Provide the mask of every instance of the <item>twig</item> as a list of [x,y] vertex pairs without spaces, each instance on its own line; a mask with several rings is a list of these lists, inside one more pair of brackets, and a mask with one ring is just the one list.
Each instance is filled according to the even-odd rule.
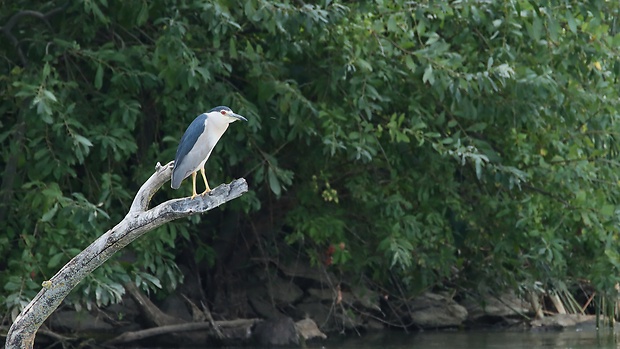
[[594,292],[588,299],[587,301],[581,309],[581,312],[584,313],[586,308],[588,307],[596,295],[596,292]]
[[559,196],[556,195],[552,193],[536,187],[528,185],[529,184],[521,184],[523,188],[528,189],[534,191],[551,198],[562,203],[566,208],[574,209],[575,207],[571,205],[568,201]]
[[219,327],[214,320],[211,313],[209,308],[208,305],[203,302],[201,302],[202,308],[203,306],[203,311],[206,315],[207,319],[212,326],[216,334],[219,339],[223,339],[225,337],[224,336]]
[[38,331],[38,333],[49,337],[57,341],[58,342],[66,342],[70,340],[74,340],[76,338],[64,336],[60,334],[54,332],[48,329],[42,328]]
[[210,329],[211,325],[205,322],[201,322],[197,323],[187,323],[183,324],[167,325],[131,332],[126,332],[106,342],[105,345],[111,345],[130,342],[139,340],[154,336],[165,334],[178,332],[197,331]]

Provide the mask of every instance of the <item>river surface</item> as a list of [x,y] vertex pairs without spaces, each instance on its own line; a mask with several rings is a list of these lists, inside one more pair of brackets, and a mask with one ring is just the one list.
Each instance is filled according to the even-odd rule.
[[602,330],[591,329],[583,330],[571,330],[558,331],[465,331],[443,332],[395,333],[370,335],[339,337],[332,335],[330,339],[321,343],[310,343],[307,348],[342,349],[493,349],[537,349],[541,348],[548,349],[615,349],[620,348],[620,332],[615,332],[608,329]]

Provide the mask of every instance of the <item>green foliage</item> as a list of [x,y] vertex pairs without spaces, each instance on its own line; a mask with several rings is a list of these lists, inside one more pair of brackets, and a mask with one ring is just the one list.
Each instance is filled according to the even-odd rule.
[[[521,0],[497,2],[321,1],[310,3],[283,1],[249,0],[242,6],[226,1],[73,1],[45,19],[22,16],[1,40],[3,46],[0,91],[5,98],[0,106],[0,161],[3,166],[0,214],[6,228],[0,239],[2,305],[13,312],[24,304],[59,267],[123,217],[137,188],[152,173],[154,163],[172,160],[180,134],[196,115],[216,105],[228,105],[249,119],[248,125],[233,125],[206,166],[212,185],[245,175],[253,190],[220,213],[166,225],[137,242],[82,284],[70,302],[89,306],[115,303],[123,293],[122,283],[131,281],[148,290],[172,290],[183,280],[177,263],[223,263],[225,250],[212,248],[221,235],[240,235],[239,225],[262,228],[268,242],[296,246],[319,264],[327,246],[336,246],[331,262],[339,271],[363,273],[387,288],[397,278],[410,293],[454,282],[464,287],[500,289],[585,281],[611,295],[620,281],[618,245],[619,208],[618,77],[617,48],[620,42],[616,21],[620,5],[607,1],[553,1],[542,4]],[[24,8],[47,13],[65,3],[17,1],[0,5],[0,26]],[[183,186],[184,193],[164,189],[156,201],[187,194],[190,186]],[[228,221],[243,214],[235,230]]]

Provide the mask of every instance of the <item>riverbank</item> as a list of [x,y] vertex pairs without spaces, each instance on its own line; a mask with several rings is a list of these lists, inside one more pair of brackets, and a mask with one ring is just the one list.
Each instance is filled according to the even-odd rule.
[[451,291],[425,292],[410,298],[373,289],[371,284],[347,280],[337,276],[324,266],[311,266],[301,263],[283,265],[270,260],[264,268],[255,270],[250,282],[231,278],[217,285],[217,296],[209,301],[202,297],[213,290],[204,290],[200,282],[186,273],[184,283],[175,292],[164,297],[153,295],[149,297],[132,283],[125,284],[126,293],[122,302],[105,308],[78,312],[66,305],[54,313],[37,336],[37,344],[61,341],[79,345],[84,342],[112,345],[166,346],[177,347],[181,342],[188,346],[207,344],[213,346],[248,345],[294,345],[306,341],[321,341],[345,333],[357,335],[392,330],[408,333],[433,330],[460,329],[503,328],[546,330],[578,326],[595,327],[595,316],[579,314],[561,314],[559,310],[545,305],[545,295],[531,295],[525,299],[511,292],[485,295]]

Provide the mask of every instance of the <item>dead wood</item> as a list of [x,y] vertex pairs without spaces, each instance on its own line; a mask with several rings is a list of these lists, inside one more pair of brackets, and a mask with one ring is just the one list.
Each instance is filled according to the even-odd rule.
[[194,199],[186,198],[170,200],[160,204],[154,208],[148,209],[150,200],[163,184],[169,181],[172,171],[173,161],[163,166],[158,163],[155,172],[142,186],[136,195],[129,212],[123,220],[104,234],[71,260],[51,279],[43,282],[43,288],[18,316],[7,334],[6,349],[27,348],[32,348],[37,330],[77,284],[114,254],[145,233],[168,222],[176,219],[206,212],[224,203],[240,196],[248,190],[247,184],[244,179],[238,179],[228,184],[224,184],[214,189],[207,195],[198,197]]
[[158,326],[163,326],[183,323],[184,321],[169,315],[160,310],[156,305],[151,302],[151,300],[138,289],[133,282],[129,282],[124,285],[127,292],[137,304],[141,313],[151,325]]
[[223,328],[242,327],[250,326],[259,321],[258,319],[235,319],[237,320],[223,321],[214,321],[215,328],[208,322],[193,322],[181,324],[169,325],[162,326],[131,332],[126,332],[106,342],[105,345],[113,345],[131,342],[144,339],[155,336],[166,334],[191,331],[198,331],[211,330]]
[[218,338],[220,339],[224,338],[224,336],[219,327],[214,320],[212,316],[209,308],[207,304],[203,303],[202,302],[203,309],[208,321],[212,325],[215,332]]

